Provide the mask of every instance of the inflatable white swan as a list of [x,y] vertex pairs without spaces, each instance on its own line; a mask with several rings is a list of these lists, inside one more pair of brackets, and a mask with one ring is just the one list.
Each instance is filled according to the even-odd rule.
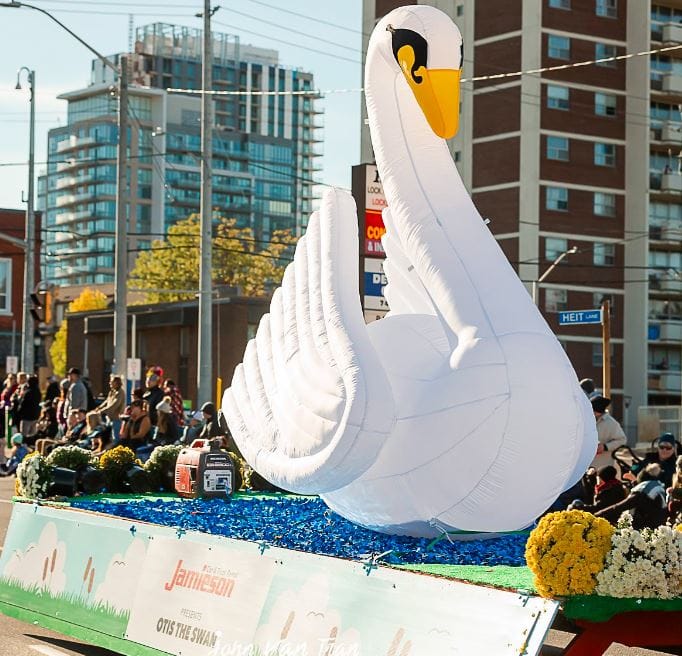
[[458,174],[445,141],[457,132],[462,42],[460,32],[445,14],[427,5],[398,8],[379,21],[369,42],[365,89],[374,153],[389,207],[384,211],[388,317],[365,326],[358,291],[358,242],[356,208],[350,194],[336,190],[326,192],[272,300],[270,314],[264,316],[223,399],[223,409],[233,436],[247,461],[268,480],[289,491],[320,494],[332,510],[359,524],[388,533],[432,536],[441,531],[505,532],[527,526],[564,490],[577,481],[595,454],[597,441],[593,413],[567,357],[476,210]]

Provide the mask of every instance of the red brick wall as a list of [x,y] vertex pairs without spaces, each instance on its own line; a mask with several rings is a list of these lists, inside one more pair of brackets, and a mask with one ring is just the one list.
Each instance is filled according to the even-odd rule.
[[[11,294],[11,315],[0,314],[0,332],[12,331],[12,321],[16,321],[17,339],[17,351],[19,348],[21,337],[23,310],[24,250],[0,238],[0,258],[9,258],[11,262],[12,275]],[[18,239],[23,239],[25,234],[25,212],[21,210],[12,210],[0,209],[0,232]],[[36,213],[35,272],[36,285],[40,280],[40,243],[41,217],[40,213]],[[1,359],[0,368],[4,368],[4,358]]]
[[477,2],[475,8],[475,33],[476,39],[481,39],[512,31],[520,30],[522,26],[522,0],[487,0],[483,2]]

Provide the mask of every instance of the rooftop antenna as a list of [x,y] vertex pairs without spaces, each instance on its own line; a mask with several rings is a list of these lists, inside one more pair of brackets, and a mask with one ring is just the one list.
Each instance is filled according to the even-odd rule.
[[134,42],[134,15],[129,13],[128,20],[128,52],[133,54]]

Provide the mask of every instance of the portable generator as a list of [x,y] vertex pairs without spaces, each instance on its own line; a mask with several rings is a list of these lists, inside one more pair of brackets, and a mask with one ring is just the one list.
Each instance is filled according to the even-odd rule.
[[205,440],[199,439],[193,441],[190,447],[183,449],[178,456],[175,472],[175,489],[180,496],[191,498],[209,498],[230,496],[233,492],[235,477],[235,465],[230,456],[219,448],[220,440]]

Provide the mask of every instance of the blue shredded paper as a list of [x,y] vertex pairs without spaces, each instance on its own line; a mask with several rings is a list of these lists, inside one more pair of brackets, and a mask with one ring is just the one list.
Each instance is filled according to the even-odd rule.
[[491,539],[464,541],[441,539],[435,542],[431,539],[386,535],[355,525],[332,512],[319,498],[284,496],[277,495],[270,498],[252,498],[241,496],[230,500],[216,499],[155,499],[118,502],[106,500],[73,499],[71,505],[75,508],[98,512],[175,528],[180,536],[190,530],[260,543],[263,549],[273,546],[354,560],[370,560],[380,555],[379,561],[391,564],[442,564],[491,566],[500,565],[525,566],[524,550],[528,535],[523,533],[510,534]]

